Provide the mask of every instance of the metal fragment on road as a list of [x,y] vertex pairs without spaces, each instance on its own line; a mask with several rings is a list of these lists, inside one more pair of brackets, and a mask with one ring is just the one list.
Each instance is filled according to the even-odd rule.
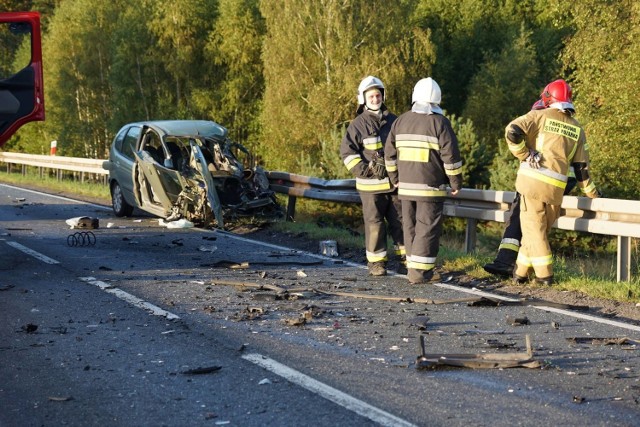
[[90,230],[85,232],[77,232],[72,234],[67,237],[67,242],[68,246],[73,247],[79,247],[94,246],[96,242],[96,236]]
[[496,369],[522,367],[531,368],[537,368],[541,367],[540,361],[534,359],[533,350],[531,344],[530,336],[526,334],[526,352],[496,353],[462,354],[427,354],[425,351],[425,340],[424,335],[420,335],[420,343],[421,355],[417,357],[416,366],[419,369],[435,369],[445,367],[462,367],[476,369]]

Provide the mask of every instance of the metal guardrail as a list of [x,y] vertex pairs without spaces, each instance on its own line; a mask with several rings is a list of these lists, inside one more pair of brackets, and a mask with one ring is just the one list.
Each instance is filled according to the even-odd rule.
[[[617,237],[617,281],[629,281],[631,274],[631,264],[632,238],[640,238],[640,201],[599,198],[595,199],[571,196],[564,196],[561,215],[553,226],[559,229],[580,231]],[[465,236],[465,250],[470,253],[475,250],[477,238],[476,231],[477,221],[491,221],[504,222],[508,219],[510,205],[515,196],[515,192],[487,190],[462,189],[457,196],[446,198],[444,212],[447,216],[465,218],[467,222]],[[288,195],[287,218],[294,218],[296,201],[299,197],[343,203],[360,203],[360,198],[355,186],[355,179],[326,180],[283,172],[267,172],[271,188],[278,193]],[[11,164],[21,164],[24,174],[26,165],[57,170],[59,178],[62,170],[79,172],[82,180],[85,173],[100,175],[106,178],[108,171],[101,167],[105,159],[88,159],[72,157],[36,155],[18,153],[0,152],[0,163],[6,163],[9,173]]]
[[[617,281],[629,281],[631,274],[631,238],[640,238],[640,201],[599,198],[591,199],[583,197],[565,196],[563,200],[561,215],[553,226],[559,229],[578,231],[614,236],[618,238],[617,253]],[[489,190],[461,189],[457,196],[446,198],[444,212],[447,216],[465,218],[467,222],[465,236],[465,249],[469,253],[475,250],[476,242],[476,227],[478,221],[490,221],[505,222],[508,218],[510,206],[515,196],[515,192]],[[278,193],[288,195],[287,218],[293,218],[295,214],[295,204],[298,197],[345,203],[360,203],[360,198],[355,188],[355,179],[325,180],[283,172],[267,172],[271,188]]]
[[87,159],[83,158],[45,155],[39,155],[5,152],[0,152],[0,162],[7,164],[7,172],[11,172],[11,165],[21,165],[23,174],[25,174],[27,165],[40,168],[40,174],[42,177],[43,169],[54,169],[59,180],[61,177],[61,171],[70,171],[80,173],[80,178],[83,182],[86,174],[93,174],[106,177],[108,171],[102,168],[103,159]]

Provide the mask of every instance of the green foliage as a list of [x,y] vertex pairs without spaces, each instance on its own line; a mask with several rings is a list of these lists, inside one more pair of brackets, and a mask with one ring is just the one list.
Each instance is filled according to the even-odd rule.
[[506,141],[503,139],[497,142],[498,146],[498,152],[493,161],[490,171],[490,188],[495,190],[510,191],[515,191],[515,183],[519,161],[513,156],[508,148]]
[[489,184],[489,167],[494,154],[489,148],[485,141],[479,139],[475,131],[473,121],[453,116],[449,117],[453,130],[457,137],[461,154],[463,161],[463,187],[468,188],[486,188]]
[[[260,153],[268,163],[267,167],[299,172],[302,166],[300,153],[304,153],[305,164],[319,164],[321,140],[330,140],[333,130],[342,128],[351,118],[356,107],[356,90],[360,80],[370,74],[380,77],[388,87],[388,101],[391,108],[398,99],[408,99],[415,78],[406,71],[425,73],[429,65],[430,41],[425,31],[407,31],[406,25],[391,25],[399,22],[408,23],[415,1],[396,2],[392,8],[382,3],[362,0],[311,2],[300,0],[263,0],[260,4],[267,30],[263,52],[265,87],[261,124],[262,130]],[[411,86],[406,85],[407,78],[412,81]],[[401,89],[405,95],[397,95]]]
[[585,124],[592,164],[591,172],[595,182],[607,197],[638,199],[640,195],[636,180],[640,171],[640,129],[637,125],[640,121],[640,93],[629,86],[640,79],[640,5],[635,1],[603,1],[587,0],[572,7],[576,31],[563,54],[563,61],[568,72],[572,72],[575,105],[579,119]]
[[260,14],[257,0],[220,0],[219,5],[219,16],[206,44],[205,59],[215,67],[214,73],[219,76],[218,81],[212,81],[211,87],[204,87],[194,92],[194,100],[200,109],[216,121],[225,125],[229,130],[229,137],[251,149],[257,146],[257,136],[259,132],[258,118],[261,105],[260,100],[264,91],[263,65],[260,57],[265,30],[264,21]]
[[512,119],[527,112],[538,96],[543,85],[537,81],[538,72],[536,62],[535,51],[530,41],[531,33],[521,27],[519,33],[512,38],[513,42],[508,44],[497,54],[487,53],[487,58],[478,71],[471,80],[469,87],[469,93],[463,115],[473,121],[479,138],[490,142],[490,147],[495,153],[496,147],[493,142],[497,140],[504,135],[504,128]]

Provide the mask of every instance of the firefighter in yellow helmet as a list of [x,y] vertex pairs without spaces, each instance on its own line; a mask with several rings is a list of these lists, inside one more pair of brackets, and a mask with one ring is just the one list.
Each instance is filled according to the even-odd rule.
[[392,182],[398,186],[398,194],[402,204],[402,212],[407,264],[407,277],[410,283],[417,284],[426,283],[432,279],[439,247],[439,241],[442,230],[444,201],[448,191],[447,184],[451,187],[451,195],[455,196],[462,185],[462,162],[457,139],[450,122],[444,115],[439,105],[441,101],[441,91],[439,86],[431,77],[419,80],[414,88],[412,99],[412,109],[399,116],[394,123],[385,144],[385,163]]
[[589,158],[587,150],[585,133],[581,125],[573,116],[575,111],[572,99],[572,89],[564,80],[560,79],[547,84],[541,95],[541,100],[545,108],[531,111],[517,118],[507,125],[505,135],[510,152],[521,161],[516,178],[516,191],[521,195],[520,204],[520,220],[522,232],[521,246],[517,257],[513,280],[518,283],[526,283],[531,269],[535,274],[535,283],[550,286],[553,282],[552,254],[547,235],[553,224],[560,214],[560,208],[567,183],[570,166],[573,167],[578,186],[585,195],[591,198],[598,197],[598,192],[589,175]]
[[396,117],[385,106],[385,86],[379,78],[369,75],[359,83],[357,98],[358,103],[357,116],[349,125],[341,143],[340,154],[345,166],[355,176],[357,189],[361,198],[365,231],[365,247],[369,273],[374,276],[383,276],[387,274],[387,226],[394,243],[395,254],[399,262],[398,273],[405,274],[404,255],[401,209],[397,196],[397,192],[390,182],[384,164],[384,142]]

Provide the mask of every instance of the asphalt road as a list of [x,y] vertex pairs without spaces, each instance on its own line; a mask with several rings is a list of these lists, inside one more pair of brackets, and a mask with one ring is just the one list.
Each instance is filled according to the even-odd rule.
[[[216,426],[323,426],[414,425],[427,426],[640,425],[640,326],[559,308],[522,305],[476,306],[460,299],[479,299],[479,292],[448,284],[445,276],[439,283],[418,287],[409,285],[403,277],[370,278],[363,266],[286,248],[286,242],[261,243],[225,232],[193,229],[168,229],[152,217],[115,218],[108,208],[0,185],[0,426]],[[450,363],[463,358],[477,363],[483,355],[499,353],[505,357],[527,359],[541,366],[494,369],[440,366],[417,370],[421,336],[428,354],[446,355]],[[83,216],[100,219],[93,240],[71,247],[78,229],[70,229],[67,220]],[[532,342],[533,357],[526,355],[526,335]]]

